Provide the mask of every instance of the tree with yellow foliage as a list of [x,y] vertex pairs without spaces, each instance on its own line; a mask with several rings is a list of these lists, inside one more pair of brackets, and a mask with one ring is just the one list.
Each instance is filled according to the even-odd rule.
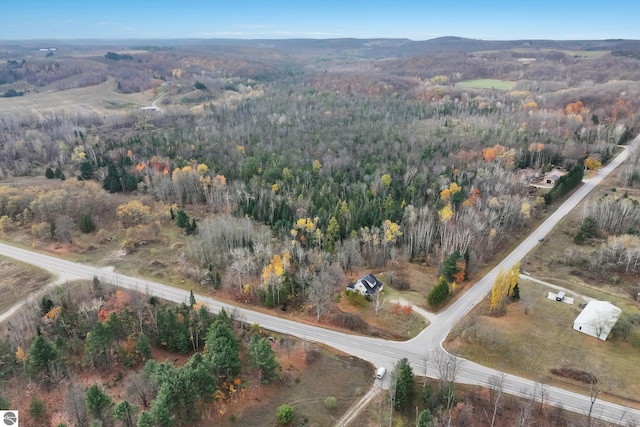
[[386,188],[388,189],[390,186],[392,181],[392,177],[388,174],[384,174],[381,178],[381,181],[385,187]]
[[270,263],[263,268],[262,275],[262,285],[267,288],[267,292],[271,291],[271,298],[274,304],[280,304],[280,293],[284,283],[286,270],[289,268],[290,262],[290,255],[288,251],[285,251],[283,255],[276,254],[272,258]]
[[491,310],[494,315],[500,316],[506,314],[506,307],[508,300],[513,294],[513,292],[517,284],[520,271],[520,262],[518,262],[505,272],[502,268],[499,271],[491,291]]
[[450,206],[451,205],[446,205],[438,212],[441,222],[446,223],[454,216],[453,212]]
[[586,158],[584,162],[584,166],[588,169],[592,171],[596,171],[600,169],[602,166],[601,161],[596,158],[597,157],[590,156]]
[[121,204],[117,209],[117,215],[124,228],[128,228],[134,226],[146,223],[151,212],[150,207],[143,204],[138,200],[132,200],[124,204]]

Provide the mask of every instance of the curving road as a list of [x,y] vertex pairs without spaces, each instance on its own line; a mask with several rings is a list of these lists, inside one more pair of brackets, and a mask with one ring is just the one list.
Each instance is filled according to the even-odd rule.
[[[402,357],[408,358],[417,374],[424,374],[424,358],[429,355],[426,374],[431,377],[437,377],[437,370],[432,357],[438,352],[443,352],[442,343],[456,323],[461,319],[490,292],[498,271],[502,268],[507,269],[520,260],[537,245],[539,241],[598,184],[627,157],[629,149],[625,150],[573,193],[556,211],[500,263],[443,312],[430,316],[431,324],[415,338],[405,342],[398,342],[351,335],[301,323],[295,321],[237,307],[197,294],[196,299],[207,304],[214,313],[224,308],[249,323],[257,323],[266,329],[298,337],[306,340],[325,344],[370,362],[377,366],[391,367]],[[141,291],[176,302],[188,302],[189,292],[148,280],[122,275],[109,269],[75,263],[50,256],[0,243],[0,254],[9,257],[44,268],[63,277],[89,279],[97,276],[101,280],[125,288]],[[589,397],[555,387],[542,386],[530,380],[512,375],[505,375],[504,392],[525,397],[540,396],[543,389],[546,402],[574,412],[586,414],[591,404]],[[592,412],[595,417],[618,424],[637,423],[640,419],[640,410],[598,400],[595,404]],[[463,361],[455,382],[487,386],[490,376],[498,376],[500,372],[469,361]],[[640,143],[640,136],[630,145],[634,147]],[[388,388],[389,374],[382,386]]]

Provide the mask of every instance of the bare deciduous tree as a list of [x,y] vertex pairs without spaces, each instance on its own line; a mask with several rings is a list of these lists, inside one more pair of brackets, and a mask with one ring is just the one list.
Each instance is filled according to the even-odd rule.
[[129,400],[139,403],[144,409],[148,409],[151,403],[155,397],[157,392],[157,383],[144,371],[139,371],[130,375],[127,381],[127,396]]
[[68,387],[65,398],[65,404],[66,410],[69,414],[79,426],[87,426],[89,421],[85,400],[85,389],[79,385],[81,382],[72,380]]
[[379,312],[384,305],[386,301],[386,299],[383,293],[379,288],[374,294],[372,297],[372,306],[376,317],[378,316]]
[[540,379],[535,382],[534,389],[533,393],[534,401],[539,401],[539,413],[542,413],[546,401],[548,397],[548,390],[549,386],[544,379]]
[[455,401],[455,395],[456,391],[455,386],[455,381],[464,360],[443,351],[435,351],[431,358],[434,362],[438,373],[440,392],[445,401],[446,406],[446,410],[448,414],[448,425],[451,425],[452,411],[453,405]]
[[317,320],[328,310],[333,300],[336,286],[341,282],[344,277],[341,267],[334,263],[323,262],[314,276],[311,281],[311,288],[307,296],[307,300],[313,307]]
[[505,379],[505,374],[501,373],[500,375],[494,375],[489,378],[488,385],[489,383],[490,398],[493,402],[493,411],[490,418],[485,410],[485,415],[486,415],[491,427],[494,427],[497,413],[501,406],[501,400],[503,392]]

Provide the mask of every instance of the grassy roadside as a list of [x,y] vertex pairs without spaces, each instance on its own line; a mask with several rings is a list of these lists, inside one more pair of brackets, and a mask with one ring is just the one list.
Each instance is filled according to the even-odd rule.
[[52,278],[51,274],[37,267],[10,258],[0,257],[0,296],[0,314],[5,312],[15,304],[30,294],[39,290],[46,286]]

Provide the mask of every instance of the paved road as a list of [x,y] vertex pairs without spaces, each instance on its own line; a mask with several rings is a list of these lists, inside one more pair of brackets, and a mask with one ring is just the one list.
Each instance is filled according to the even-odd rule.
[[[415,338],[404,342],[398,342],[350,335],[232,306],[204,296],[195,297],[207,304],[214,313],[225,307],[229,311],[233,311],[247,322],[259,324],[266,329],[299,337],[314,342],[323,343],[368,361],[377,366],[392,368],[399,358],[408,357],[416,374],[424,374],[424,355],[430,355],[427,371],[427,376],[434,377],[438,375],[433,360],[435,353],[444,351],[441,346],[451,328],[488,294],[500,268],[508,268],[520,260],[537,245],[539,240],[548,234],[558,222],[569,212],[609,173],[627,157],[628,151],[624,151],[579,189],[509,255],[446,310],[430,318],[431,324]],[[33,264],[65,277],[74,277],[88,279],[96,277],[121,287],[145,292],[176,302],[188,302],[188,292],[155,282],[119,274],[108,269],[75,263],[0,243],[0,254]],[[590,405],[589,397],[554,387],[546,387],[546,398],[548,402],[574,412],[586,413]],[[640,411],[598,400],[594,406],[593,414],[601,419],[620,424],[640,421]],[[487,385],[490,377],[501,372],[465,360],[455,381],[463,383]],[[505,375],[505,393],[527,397],[540,395],[540,385],[530,380],[511,375]],[[389,375],[387,375],[382,387],[388,387]],[[633,146],[640,144],[640,137],[634,140]]]

